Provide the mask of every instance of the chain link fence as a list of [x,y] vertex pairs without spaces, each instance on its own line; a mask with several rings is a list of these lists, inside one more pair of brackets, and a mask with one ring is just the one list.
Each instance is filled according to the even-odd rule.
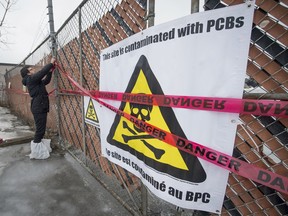
[[[48,85],[48,91],[58,90],[50,94],[50,108],[47,127],[54,133],[59,133],[59,142],[81,163],[134,215],[211,215],[204,212],[188,210],[182,210],[156,197],[148,191],[146,200],[146,195],[138,178],[102,157],[100,143],[100,133],[99,129],[84,122],[83,97],[73,93],[69,93],[69,90],[77,90],[67,79],[63,74],[55,72],[53,83]],[[102,0],[98,1],[84,0],[56,33],[57,43],[57,59],[62,68],[76,81],[88,90],[99,90],[100,56],[101,50],[146,28],[147,0]],[[288,53],[287,49],[288,39],[287,31],[288,15],[288,1],[257,0],[256,4],[248,61],[246,82],[243,94],[243,98],[287,100],[288,86]],[[250,163],[287,177],[288,164],[288,119],[264,116],[240,115],[235,142],[233,156]],[[281,193],[235,174],[230,173],[224,203],[221,215],[288,215],[287,195]],[[5,74],[8,101],[11,109],[32,124],[32,116],[30,112],[30,99],[22,85],[18,66]],[[42,66],[46,64],[51,51],[51,43],[47,37],[20,65],[25,64],[36,66]],[[243,0],[205,0],[204,10],[211,10],[243,3]],[[12,86],[7,87],[9,81]],[[68,90],[64,94],[63,90]]]
[[[263,99],[263,98],[287,100],[288,84],[288,53],[287,49],[288,39],[287,29],[288,17],[288,5],[287,1],[257,0],[254,16],[249,55],[248,60],[246,84],[244,94],[245,98],[249,98]],[[288,118],[279,118],[264,116],[240,115],[240,121],[235,140],[235,146],[233,156],[241,159],[247,162],[269,170],[287,177],[287,170],[288,154],[287,150],[288,144],[288,135],[287,130],[288,122]],[[234,174],[230,174],[223,208],[223,215],[288,215],[287,196],[269,188]],[[205,10],[210,10],[242,3],[243,1],[237,0],[233,1],[229,0],[222,1],[216,0],[207,0],[205,6]]]

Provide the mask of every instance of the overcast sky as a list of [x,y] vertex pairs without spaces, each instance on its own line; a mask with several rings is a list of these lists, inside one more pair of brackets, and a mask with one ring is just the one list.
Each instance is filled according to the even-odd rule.
[[[47,0],[15,0],[17,1],[7,15],[5,25],[7,26],[4,37],[8,43],[7,46],[0,45],[0,63],[19,63],[43,41],[49,34]],[[155,8],[155,24],[159,24],[177,18],[190,14],[191,6],[191,0],[155,0],[156,3]],[[83,0],[54,0],[53,5],[55,32],[57,31],[69,16]],[[1,18],[4,11],[0,10]]]

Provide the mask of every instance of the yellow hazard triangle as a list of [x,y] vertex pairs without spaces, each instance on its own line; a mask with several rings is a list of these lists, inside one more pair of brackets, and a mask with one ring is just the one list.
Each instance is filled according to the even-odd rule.
[[95,109],[92,99],[90,97],[88,105],[86,112],[86,116],[85,114],[86,119],[90,120],[96,123],[100,123],[99,122]]
[[[147,165],[160,172],[166,173],[180,179],[195,183],[199,183],[205,181],[206,177],[206,173],[197,157],[181,151],[175,147],[165,143],[158,139],[153,137],[139,128],[122,116],[116,115],[107,138],[107,142],[129,152],[141,160]],[[186,137],[171,107],[164,107],[126,102],[121,102],[119,109],[139,119],[164,130],[184,138]],[[150,94],[164,95],[164,94],[159,83],[151,69],[145,56],[142,55],[137,64],[126,89],[125,93]]]

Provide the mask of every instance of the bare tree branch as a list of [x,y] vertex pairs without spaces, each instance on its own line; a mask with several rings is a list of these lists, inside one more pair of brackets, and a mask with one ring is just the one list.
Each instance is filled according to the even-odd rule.
[[11,7],[12,5],[12,4],[11,0],[4,0],[4,2],[1,1],[0,4],[2,8],[3,6],[4,12],[4,13],[0,22],[0,27],[4,25],[3,24],[5,20],[7,13]]
[[0,11],[3,11],[4,12],[2,16],[1,18],[0,16],[0,44],[5,44],[5,40],[3,38],[3,29],[6,28],[5,23],[5,21],[7,14],[11,9],[14,4],[16,4],[16,0],[0,0]]

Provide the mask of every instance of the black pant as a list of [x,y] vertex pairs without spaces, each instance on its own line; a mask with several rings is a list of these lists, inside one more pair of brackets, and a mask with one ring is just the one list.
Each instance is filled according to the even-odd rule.
[[33,113],[35,125],[36,127],[36,131],[34,137],[34,143],[40,143],[43,138],[45,134],[46,129],[47,117],[47,113],[36,113],[38,114]]

